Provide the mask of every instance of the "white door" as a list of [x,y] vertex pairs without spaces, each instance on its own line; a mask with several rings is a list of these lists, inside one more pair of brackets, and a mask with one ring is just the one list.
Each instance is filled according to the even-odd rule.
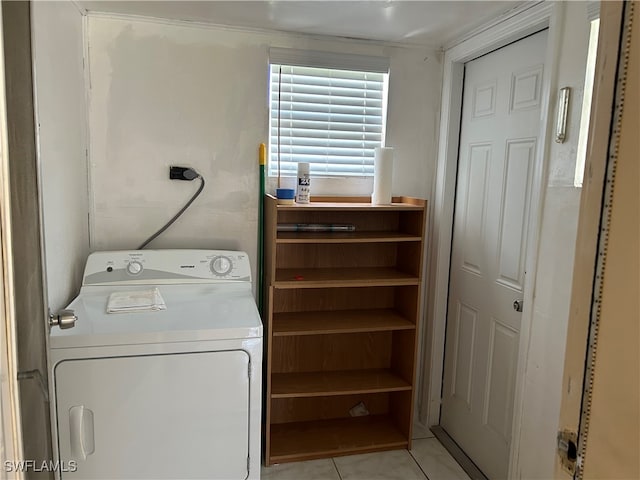
[[213,352],[72,360],[62,361],[55,369],[59,454],[63,469],[61,478],[96,479],[197,479],[244,480],[248,475],[249,415],[249,357],[245,351]]
[[535,158],[539,147],[542,83],[547,34],[545,30],[465,64],[465,73],[448,306],[441,425],[485,474],[492,479],[507,478],[513,410],[514,388],[521,316],[514,308],[514,301],[523,299],[530,199]]

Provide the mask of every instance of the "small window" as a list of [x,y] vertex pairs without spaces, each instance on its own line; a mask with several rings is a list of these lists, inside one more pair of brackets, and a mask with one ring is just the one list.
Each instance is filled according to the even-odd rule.
[[597,50],[598,42],[600,19],[596,18],[590,22],[590,35],[585,78],[578,144],[577,150],[574,186],[580,188],[583,184],[590,121],[591,117],[591,109]]
[[[355,63],[357,67],[358,60],[365,60],[379,57],[360,57],[354,62],[333,54],[324,54],[324,61],[328,58],[329,62],[318,61],[318,52],[314,52],[316,56],[313,63],[304,61],[300,64],[275,62],[272,53],[270,68],[270,142],[269,175],[278,176],[278,162],[281,176],[296,176],[298,162],[309,162],[312,176],[373,176],[374,147],[383,145],[385,133],[388,74],[388,63],[382,67],[375,65],[373,69],[331,68],[327,65],[315,66],[308,63],[332,64]],[[294,60],[302,59],[299,54]]]

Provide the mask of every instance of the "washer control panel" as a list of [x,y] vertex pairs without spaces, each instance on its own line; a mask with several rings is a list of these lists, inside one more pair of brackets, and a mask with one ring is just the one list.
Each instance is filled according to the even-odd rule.
[[226,281],[238,281],[251,282],[251,271],[248,255],[241,251],[215,250],[137,250],[133,251],[92,252],[87,261],[83,279],[83,285],[147,283],[167,284],[176,283],[204,283]]

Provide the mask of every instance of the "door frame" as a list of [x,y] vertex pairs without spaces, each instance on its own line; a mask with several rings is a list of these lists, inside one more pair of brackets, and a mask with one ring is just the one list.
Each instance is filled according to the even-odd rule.
[[[8,132],[5,90],[4,36],[3,34],[2,7],[0,4],[0,436],[4,450],[0,458],[4,467],[6,462],[10,462],[14,466],[24,459],[19,388],[17,377],[17,335],[15,314],[12,251],[11,207],[9,172]],[[19,468],[6,473],[3,467],[0,478],[21,479],[25,477],[25,472]]]
[[[598,249],[605,194],[604,189],[609,165],[609,149],[616,135],[612,128],[617,109],[612,107],[616,102],[617,91],[620,87],[617,69],[623,57],[625,35],[632,35],[624,30],[631,27],[625,21],[625,9],[632,6],[621,2],[603,2],[600,8],[600,34],[598,42],[596,69],[594,77],[589,143],[584,169],[591,174],[585,175],[582,189],[577,236],[570,310],[564,368],[563,385],[575,384],[579,387],[563,390],[558,428],[577,432],[579,436],[578,460],[582,454],[582,464],[590,460],[585,449],[589,434],[582,423],[587,410],[583,408],[584,397],[589,388],[586,366],[594,359],[589,358],[589,335],[592,328],[592,316],[593,298],[596,288]],[[622,418],[611,409],[606,412],[600,409],[600,415],[607,416],[606,422],[615,428],[617,422],[628,422],[627,418]],[[562,466],[560,462],[555,461],[555,478],[573,478]],[[619,463],[619,459],[609,455],[610,451],[597,459]],[[617,136],[634,131],[632,126],[627,132],[624,125],[617,129]],[[624,432],[615,431],[617,437],[624,438]],[[633,455],[630,447],[623,455]],[[628,81],[625,89],[634,89]],[[624,101],[620,99],[620,108],[624,108]],[[612,272],[614,281],[619,276]],[[631,123],[632,115],[625,118]],[[634,16],[639,13],[637,4]]]
[[[467,35],[445,51],[443,66],[443,84],[437,166],[433,188],[431,250],[432,259],[428,279],[429,288],[427,319],[431,319],[425,332],[425,365],[430,365],[430,378],[423,383],[420,421],[430,426],[439,424],[443,378],[445,337],[453,224],[464,72],[465,63],[546,28],[549,30],[545,59],[545,73],[542,88],[542,112],[540,122],[540,140],[534,167],[528,233],[527,257],[525,261],[527,275],[524,288],[524,305],[533,305],[533,283],[536,273],[544,194],[544,181],[547,177],[549,151],[555,115],[550,111],[555,102],[550,93],[556,91],[559,52],[561,47],[561,33],[558,28],[564,16],[564,5],[560,2],[541,2],[520,9]],[[509,466],[509,479],[517,469],[525,374],[533,312],[531,308],[525,307],[522,317],[515,385],[512,437]]]

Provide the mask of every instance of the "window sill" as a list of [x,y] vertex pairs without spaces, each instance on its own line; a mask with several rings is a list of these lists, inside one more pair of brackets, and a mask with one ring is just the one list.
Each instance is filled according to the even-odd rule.
[[[363,195],[371,195],[373,188],[373,176],[365,177],[354,177],[350,176],[346,177],[322,177],[312,176],[310,190],[312,195],[336,195],[347,196],[352,195],[356,196]],[[266,192],[274,194],[277,187],[277,177],[270,176],[266,178]],[[281,177],[281,188],[296,188],[296,177]]]

